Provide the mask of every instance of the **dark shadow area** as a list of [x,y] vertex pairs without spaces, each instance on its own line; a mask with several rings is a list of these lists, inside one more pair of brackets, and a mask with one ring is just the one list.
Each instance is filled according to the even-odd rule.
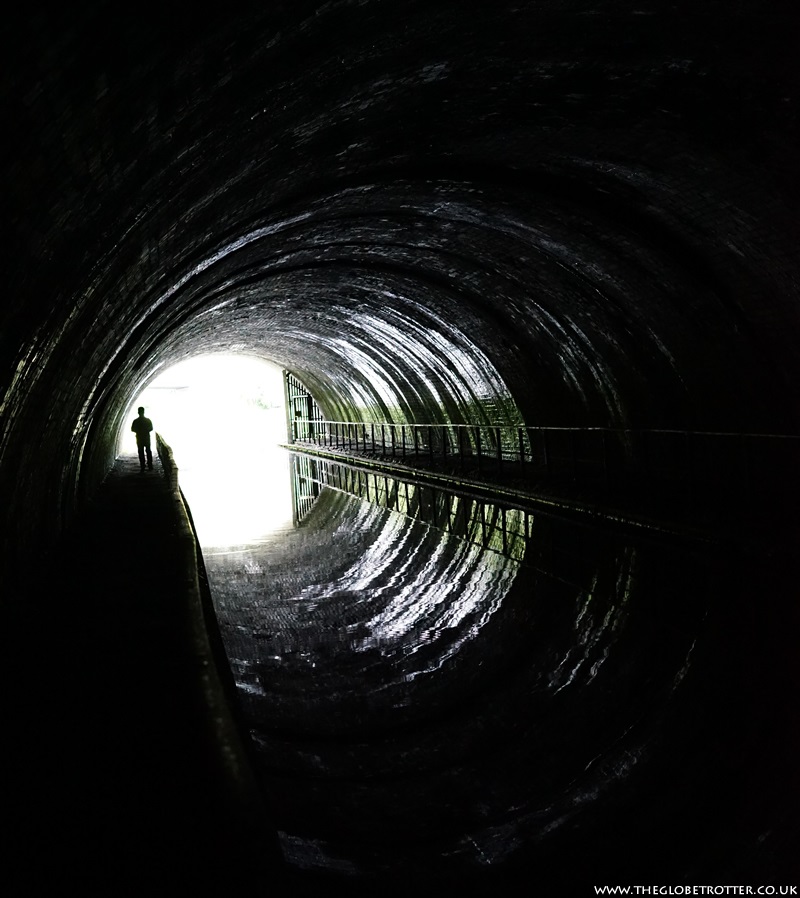
[[31,584],[26,606],[4,615],[3,675],[6,685],[6,727],[3,744],[4,881],[13,895],[56,893],[78,884],[91,895],[141,895],[155,889],[177,894],[221,894],[259,882],[265,869],[280,871],[276,842],[257,794],[241,803],[211,722],[207,690],[209,655],[199,646],[197,597],[192,593],[193,555],[159,459],[153,470],[140,473],[137,456],[122,456],[52,563],[44,560]]

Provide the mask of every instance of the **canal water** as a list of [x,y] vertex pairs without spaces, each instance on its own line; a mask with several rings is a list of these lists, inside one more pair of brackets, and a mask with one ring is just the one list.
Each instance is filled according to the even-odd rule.
[[[628,538],[553,517],[489,504],[471,497],[283,452],[285,478],[262,487],[245,477],[237,486],[264,518],[249,523],[249,537],[219,545],[198,526],[213,600],[264,787],[273,807],[285,856],[297,868],[354,874],[399,875],[410,869],[445,876],[554,852],[578,839],[597,857],[669,826],[674,852],[694,850],[690,814],[717,812],[726,768],[760,737],[740,729],[756,708],[754,677],[742,677],[740,615],[753,579],[734,569],[729,551]],[[680,839],[674,831],[674,818],[682,819]]]

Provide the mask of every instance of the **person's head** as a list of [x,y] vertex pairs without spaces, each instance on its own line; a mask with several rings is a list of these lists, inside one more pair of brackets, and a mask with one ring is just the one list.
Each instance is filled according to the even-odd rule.
[[137,411],[138,411],[139,416],[144,416],[145,408],[143,407],[139,407]]

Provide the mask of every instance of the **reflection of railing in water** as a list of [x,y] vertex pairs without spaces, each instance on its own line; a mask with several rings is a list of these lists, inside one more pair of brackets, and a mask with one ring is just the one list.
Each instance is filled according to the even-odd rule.
[[638,497],[657,496],[690,510],[702,503],[736,502],[738,506],[796,515],[800,453],[800,437],[791,435],[746,434],[664,430],[626,430],[606,428],[530,427],[507,425],[420,425],[297,419],[291,423],[292,442],[416,465],[432,466],[446,464],[457,471],[590,488],[600,494],[634,492]]
[[533,513],[506,504],[485,502],[481,498],[395,478],[385,474],[304,455],[292,455],[292,473],[297,501],[295,508],[296,519],[299,523],[308,514],[322,487],[328,487],[421,521],[441,531],[455,535],[481,548],[501,554],[523,564],[527,544],[533,524]]
[[311,466],[315,463],[312,459],[292,455],[291,460],[291,490],[293,510],[293,517],[295,526],[301,523],[308,514],[319,496],[319,481],[310,475]]

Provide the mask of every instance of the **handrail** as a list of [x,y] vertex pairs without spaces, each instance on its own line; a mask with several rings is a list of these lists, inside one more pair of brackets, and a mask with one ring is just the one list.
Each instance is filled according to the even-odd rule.
[[426,428],[439,428],[444,427],[455,430],[460,428],[467,429],[474,428],[493,429],[566,432],[602,432],[620,434],[646,433],[749,438],[760,438],[800,440],[800,434],[723,431],[706,431],[675,428],[618,428],[606,426],[527,425],[484,422],[479,424],[469,423],[422,423],[363,421],[355,421],[340,419],[294,418],[293,424],[314,425],[344,425],[358,427]]
[[535,426],[504,424],[419,424],[340,421],[297,417],[291,422],[290,444],[408,465],[444,469],[479,479],[514,479],[565,494],[589,490],[600,502],[607,496],[627,504],[661,509],[670,514],[678,510],[684,515],[702,511],[717,516],[735,510],[737,514],[757,512],[774,523],[800,517],[800,435],[630,428]]

